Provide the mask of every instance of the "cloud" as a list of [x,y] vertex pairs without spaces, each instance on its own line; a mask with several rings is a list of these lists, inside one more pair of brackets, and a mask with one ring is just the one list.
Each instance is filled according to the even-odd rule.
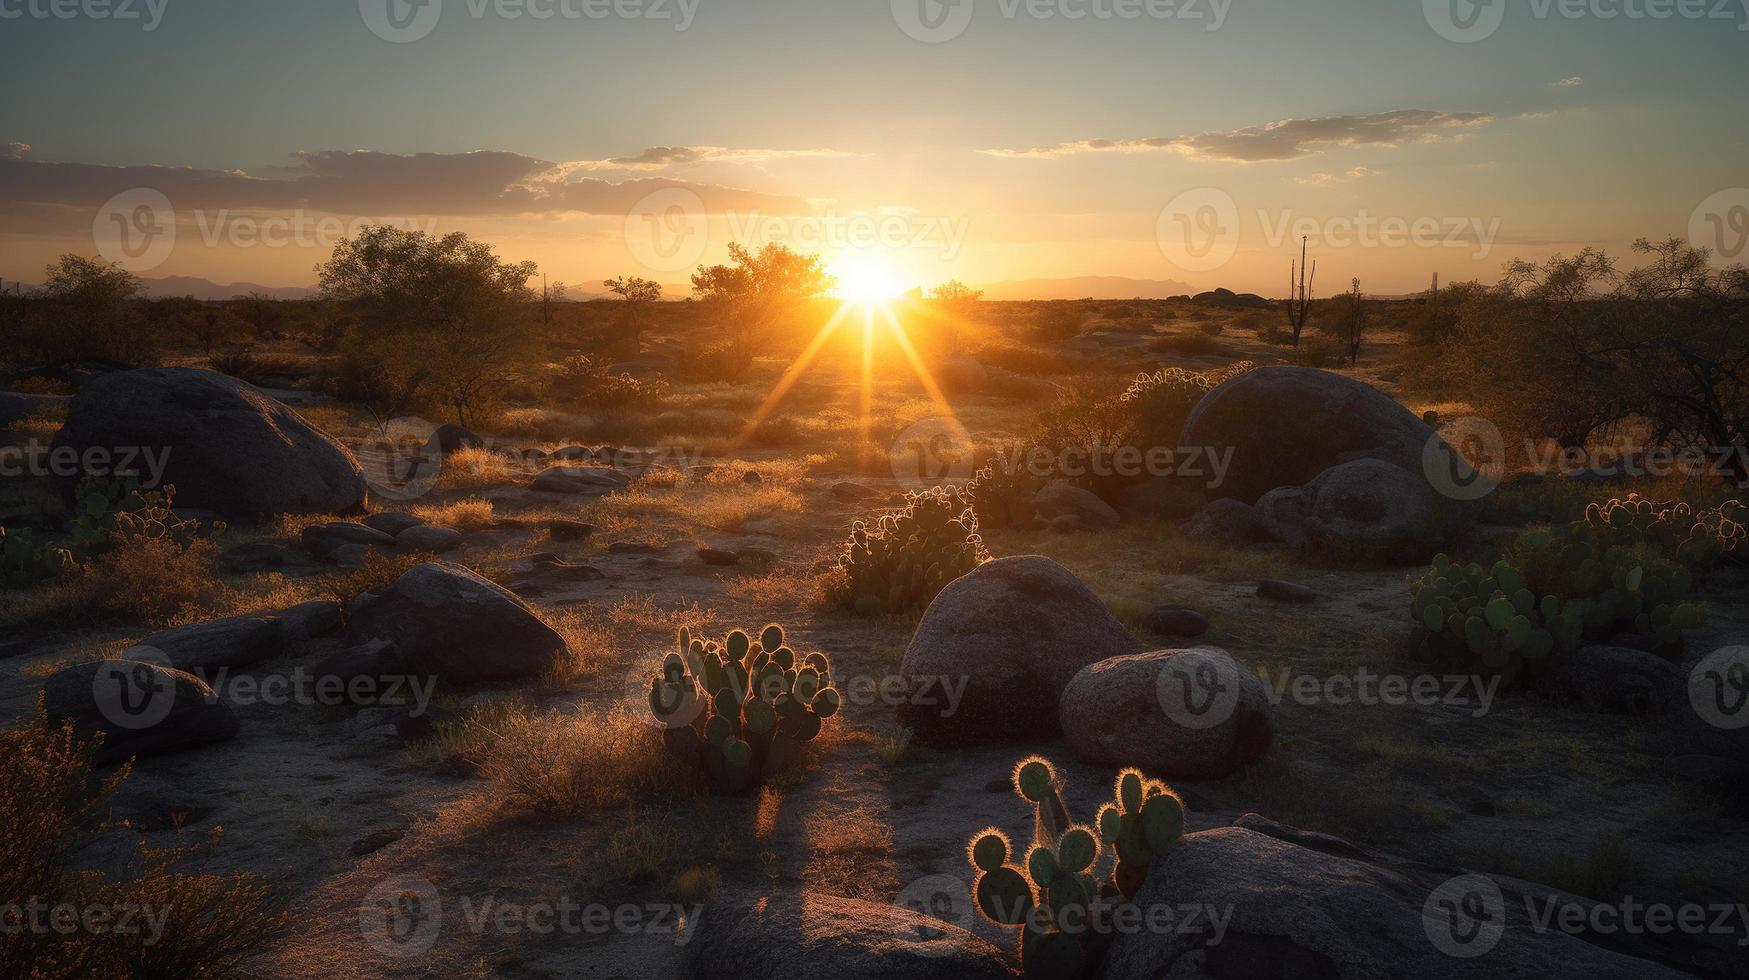
[[753,165],[779,160],[806,158],[845,158],[859,155],[830,149],[801,149],[789,150],[708,146],[658,146],[647,148],[635,155],[573,162],[561,166],[570,170],[657,170],[708,163]]
[[757,211],[785,215],[809,214],[813,209],[800,197],[662,177],[615,181],[571,175],[562,165],[506,151],[401,154],[331,150],[292,154],[296,165],[267,178],[239,171],[145,166],[108,166],[23,160],[21,151],[0,157],[0,208],[11,214],[52,208],[93,209],[128,189],[149,188],[163,193],[178,211],[305,210],[351,216],[392,217],[420,215],[626,214],[648,193],[678,188],[696,195],[708,213]]
[[1196,160],[1246,163],[1291,160],[1307,157],[1334,147],[1377,146],[1387,147],[1457,138],[1494,120],[1492,114],[1477,112],[1445,112],[1417,109],[1401,109],[1372,114],[1286,119],[1258,126],[1193,135],[1126,139],[1090,139],[1021,150],[990,150],[985,152],[1002,157],[1049,158],[1086,153],[1111,152],[1175,152]]
[[0,154],[0,159],[13,160],[21,160],[31,149],[30,145],[22,142],[10,142]]
[[1573,88],[1582,85],[1584,81],[1583,77],[1575,75],[1555,81],[1550,83],[1551,86],[1561,88]]
[[1339,177],[1322,171],[1301,177],[1295,177],[1293,182],[1307,186],[1325,187],[1343,183],[1349,180],[1357,180],[1380,176],[1383,172],[1363,166],[1355,166]]

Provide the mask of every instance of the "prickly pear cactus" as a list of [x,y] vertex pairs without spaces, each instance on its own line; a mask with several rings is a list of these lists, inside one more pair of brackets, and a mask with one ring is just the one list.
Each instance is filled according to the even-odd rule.
[[716,792],[740,793],[760,785],[799,758],[802,746],[819,735],[826,720],[837,714],[843,700],[833,685],[828,657],[819,651],[800,656],[787,645],[782,627],[772,623],[760,631],[757,638],[737,628],[718,641],[695,637],[687,627],[678,631],[676,651],[667,654],[658,674],[651,679],[649,702],[652,714],[665,725],[664,740],[671,753],[701,769]]
[[1542,672],[1553,655],[1575,649],[1586,641],[1604,641],[1625,632],[1646,639],[1647,645],[1672,658],[1680,655],[1684,632],[1704,624],[1705,606],[1687,599],[1697,575],[1736,547],[1741,528],[1734,503],[1697,516],[1683,504],[1654,504],[1631,495],[1628,499],[1590,505],[1584,518],[1567,525],[1525,532],[1492,568],[1456,564],[1443,555],[1436,556],[1428,572],[1411,587],[1411,613],[1425,645],[1455,660],[1477,662],[1510,683]]
[[[1049,760],[1034,755],[1017,763],[1013,775],[1015,793],[1035,810],[1033,845],[1019,856],[1007,835],[993,826],[977,833],[968,841],[967,854],[975,874],[974,897],[980,912],[994,924],[1021,927],[1020,952],[1023,974],[1029,980],[1067,980],[1087,973],[1093,951],[1084,927],[1092,908],[1117,894],[1131,901],[1144,881],[1150,861],[1179,842],[1183,825],[1183,804],[1164,783],[1148,780],[1137,770],[1125,769],[1117,779],[1114,803],[1102,807],[1095,827],[1072,823],[1061,796],[1057,775]],[[1111,878],[1105,883],[1097,876],[1105,851],[1111,851]]]
[[27,529],[8,531],[0,526],[0,586],[9,589],[25,589],[67,574],[76,568],[72,554],[66,549],[53,547],[50,543],[37,541],[33,532]]
[[978,520],[970,501],[959,487],[947,486],[907,494],[905,508],[885,515],[873,526],[857,521],[825,589],[833,604],[866,615],[885,613],[921,613],[947,584],[991,558],[978,531]]
[[1043,480],[1022,463],[1017,462],[1022,449],[1015,448],[1005,452],[998,450],[994,455],[999,457],[978,470],[965,488],[965,496],[972,506],[980,526],[992,528],[1028,528],[1039,521],[1033,501],[1043,485]]

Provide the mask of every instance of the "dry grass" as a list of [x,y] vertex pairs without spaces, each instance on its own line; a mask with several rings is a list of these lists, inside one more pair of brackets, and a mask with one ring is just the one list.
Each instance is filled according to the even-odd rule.
[[508,706],[488,718],[472,717],[466,723],[483,729],[473,757],[482,776],[499,784],[512,802],[554,815],[573,815],[588,811],[622,809],[642,800],[688,794],[695,789],[689,767],[675,766],[661,741],[661,728],[624,706],[604,712],[586,710],[574,715]]
[[142,908],[164,917],[162,934],[78,930],[68,933],[0,929],[0,962],[28,965],[31,978],[110,976],[207,978],[233,975],[243,957],[279,935],[289,923],[265,878],[245,873],[218,875],[188,870],[189,865],[220,842],[217,828],[203,840],[166,848],[140,848],[138,866],[115,876],[66,868],[66,859],[105,827],[100,819],[110,795],[130,774],[126,765],[107,777],[95,777],[90,769],[98,742],[81,739],[69,724],[54,727],[40,710],[30,721],[0,734],[0,752],[10,763],[0,770],[0,893],[9,901],[34,900],[83,908]]
[[19,621],[32,623],[83,624],[96,620],[172,626],[198,621],[229,605],[230,591],[217,576],[213,565],[219,549],[209,540],[197,540],[185,548],[170,539],[120,538],[115,549],[87,562],[77,573],[44,586],[23,597],[14,611]]
[[514,482],[528,475],[528,468],[504,454],[481,448],[462,448],[444,457],[436,485],[439,489],[456,490],[473,490],[501,486]]
[[472,498],[439,505],[420,505],[412,508],[412,515],[430,524],[462,531],[475,531],[488,529],[494,526],[496,519],[493,503],[487,499]]

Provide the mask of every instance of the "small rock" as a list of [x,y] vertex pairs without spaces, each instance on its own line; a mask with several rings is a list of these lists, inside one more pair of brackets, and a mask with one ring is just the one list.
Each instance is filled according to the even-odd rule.
[[207,677],[221,670],[245,667],[278,654],[282,648],[282,634],[277,617],[257,616],[228,617],[179,627],[147,636],[137,645],[162,653],[176,669]]
[[382,512],[363,518],[359,523],[392,536],[397,536],[408,529],[424,525],[425,521],[410,514],[399,512]]
[[452,528],[426,525],[405,530],[397,538],[397,543],[406,549],[434,553],[443,553],[455,550],[462,546],[464,538],[462,533]]
[[533,562],[534,570],[541,577],[566,581],[592,581],[604,578],[605,574],[593,566],[585,564],[575,564],[555,558]]
[[1310,603],[1316,601],[1318,597],[1316,592],[1305,586],[1279,580],[1264,580],[1257,586],[1256,595],[1261,598],[1290,603]]
[[406,830],[401,828],[386,828],[371,833],[353,843],[349,848],[349,856],[360,857],[368,855],[402,839],[406,836]]
[[1189,638],[1203,635],[1209,629],[1209,623],[1205,616],[1194,610],[1181,607],[1161,606],[1151,611],[1146,620],[1146,626],[1154,635],[1184,637]]
[[52,724],[70,720],[85,738],[102,731],[105,737],[95,757],[102,762],[193,748],[234,738],[241,726],[236,715],[207,684],[193,674],[152,663],[123,660],[104,660],[72,665],[53,672],[44,682],[42,694],[45,713]]
[[569,541],[584,541],[589,539],[596,530],[595,525],[578,521],[563,519],[554,519],[547,524],[550,537],[554,540]]
[[1048,526],[1051,531],[1062,534],[1072,534],[1081,532],[1084,528],[1083,519],[1077,514],[1063,514],[1049,521]]
[[1663,712],[1685,693],[1683,672],[1676,664],[1648,652],[1627,647],[1591,645],[1570,653],[1557,655],[1542,682],[1550,693],[1573,702],[1586,710],[1623,714],[1650,714]]
[[857,483],[845,481],[841,481],[832,486],[830,492],[834,498],[845,502],[873,504],[885,500],[887,496],[883,491]]
[[732,566],[738,564],[740,558],[735,552],[712,548],[699,548],[696,555],[705,565],[718,566]]
[[776,563],[776,555],[767,549],[755,548],[743,548],[736,553],[740,563],[761,566],[769,566]]
[[472,449],[485,448],[486,444],[482,438],[464,427],[453,423],[440,426],[434,435],[439,448],[445,456],[463,449]]
[[410,710],[394,720],[393,724],[398,734],[406,741],[422,741],[435,735],[439,725],[454,720],[459,717],[458,713],[437,705],[428,705],[416,715]]
[[760,473],[756,471],[749,470],[744,475],[743,482],[750,485],[757,485],[762,483],[763,479]]
[[295,643],[326,636],[338,629],[342,621],[342,610],[340,604],[333,600],[313,600],[290,607],[277,615],[282,642]]
[[663,550],[648,542],[622,541],[610,543],[607,548],[608,553],[616,555],[643,554],[658,554]]
[[338,547],[328,556],[333,563],[343,569],[355,570],[363,567],[372,549],[370,545],[358,544],[346,544]]
[[318,558],[333,558],[336,551],[345,545],[354,545],[392,547],[395,541],[391,535],[363,524],[350,522],[331,522],[311,526],[304,529],[300,537],[302,545],[309,553]]
[[587,494],[604,495],[623,488],[630,482],[631,475],[625,471],[605,466],[555,466],[542,471],[534,478],[530,488],[536,491],[570,494]]

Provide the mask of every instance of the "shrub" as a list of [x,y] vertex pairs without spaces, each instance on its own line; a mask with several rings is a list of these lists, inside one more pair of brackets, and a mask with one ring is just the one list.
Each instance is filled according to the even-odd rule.
[[548,383],[549,398],[566,407],[604,410],[621,409],[656,409],[665,401],[670,391],[670,384],[664,379],[643,380],[626,373],[612,374],[588,355],[576,355],[567,359]]
[[1039,341],[1056,342],[1072,339],[1078,336],[1085,325],[1086,317],[1071,301],[1055,301],[1047,304],[1035,320],[1034,335]]
[[676,365],[676,375],[688,383],[740,382],[752,367],[752,356],[749,350],[734,342],[724,342],[698,347],[689,346],[683,349]]
[[1211,355],[1223,353],[1226,348],[1216,340],[1216,334],[1199,331],[1173,334],[1161,337],[1149,344],[1151,351],[1189,356]]
[[0,525],[0,587],[11,589],[29,588],[69,573],[76,567],[71,551],[55,546],[51,542],[39,541],[30,529],[15,530],[9,533]]
[[486,530],[495,526],[497,522],[493,503],[489,500],[478,498],[471,498],[442,505],[428,505],[414,506],[412,514],[432,525],[464,531]]
[[880,518],[872,528],[860,520],[854,523],[845,550],[826,583],[827,600],[833,604],[869,617],[883,613],[921,613],[948,583],[990,559],[978,530],[978,520],[971,502],[959,487],[946,486],[907,494],[905,506]]
[[209,358],[209,364],[214,371],[257,385],[262,385],[276,381],[295,380],[304,373],[304,363],[293,357],[259,355],[248,349],[244,348],[215,354]]
[[803,746],[819,735],[825,722],[841,708],[841,694],[833,687],[829,659],[819,651],[800,656],[786,645],[782,627],[772,623],[760,631],[757,641],[740,629],[729,632],[721,644],[694,637],[688,627],[680,629],[676,651],[666,655],[659,674],[652,678],[649,701],[651,711],[666,727],[662,738],[672,754],[701,771],[714,791],[740,793],[763,784],[799,761]]
[[1216,386],[1253,368],[1252,361],[1241,361],[1225,369],[1207,372],[1194,372],[1174,367],[1138,376],[1119,399],[1130,420],[1131,439],[1129,443],[1145,450],[1155,447],[1176,447],[1185,421],[1198,402]]
[[89,740],[80,737],[69,722],[54,726],[40,707],[31,719],[0,734],[0,751],[10,762],[0,773],[0,893],[9,901],[37,900],[52,905],[116,908],[131,905],[164,917],[161,934],[82,930],[67,933],[30,929],[0,929],[0,962],[29,965],[30,977],[220,977],[234,975],[243,957],[277,936],[288,922],[266,881],[255,874],[214,875],[180,869],[220,842],[217,828],[199,843],[168,848],[140,848],[138,871],[115,876],[66,868],[68,856],[89,843],[102,828],[108,798],[130,773],[127,763],[108,776],[97,776],[91,769],[102,736]]
[[1035,755],[1019,762],[1012,776],[1015,794],[1035,809],[1033,842],[1017,865],[1008,836],[993,826],[973,836],[966,850],[975,875],[974,898],[981,913],[995,925],[1022,927],[1020,950],[1023,974],[1027,978],[1072,978],[1093,974],[1100,946],[1096,932],[1091,930],[1092,908],[1104,898],[1098,876],[1103,856],[1110,852],[1110,886],[1127,900],[1136,898],[1153,858],[1177,845],[1184,829],[1184,804],[1166,784],[1147,779],[1136,769],[1124,769],[1115,780],[1114,801],[1101,807],[1093,827],[1071,823],[1057,776],[1048,760]]

